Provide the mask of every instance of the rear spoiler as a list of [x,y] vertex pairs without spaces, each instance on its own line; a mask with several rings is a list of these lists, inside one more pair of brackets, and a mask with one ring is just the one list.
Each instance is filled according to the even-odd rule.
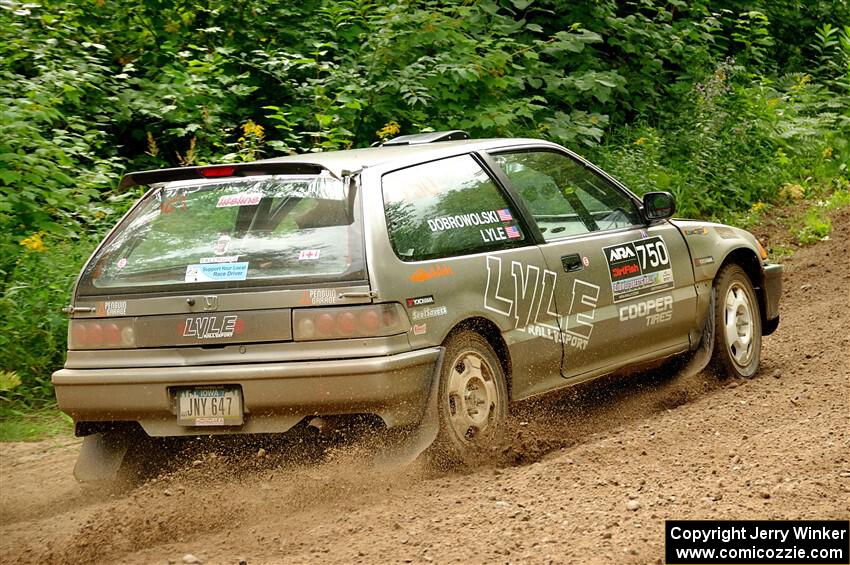
[[333,171],[318,164],[312,163],[262,161],[246,163],[236,163],[224,165],[211,165],[173,168],[134,172],[126,174],[118,185],[122,189],[134,186],[173,181],[222,177],[279,174],[303,174],[316,175],[326,171],[336,178],[340,178]]

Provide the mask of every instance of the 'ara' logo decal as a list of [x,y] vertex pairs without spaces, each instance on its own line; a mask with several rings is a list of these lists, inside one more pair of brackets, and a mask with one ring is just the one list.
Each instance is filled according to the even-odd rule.
[[612,263],[631,258],[635,257],[635,252],[633,248],[629,246],[615,246],[617,247],[608,248],[609,252],[608,259],[609,263]]

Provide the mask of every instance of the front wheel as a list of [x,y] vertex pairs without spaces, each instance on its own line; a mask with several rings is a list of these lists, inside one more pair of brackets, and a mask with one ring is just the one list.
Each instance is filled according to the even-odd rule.
[[493,349],[480,334],[470,331],[464,331],[453,336],[448,340],[441,373],[438,399],[439,433],[430,450],[431,460],[439,466],[474,463],[489,448],[499,440],[508,412],[508,396],[504,372]]
[[740,266],[732,264],[723,268],[715,279],[714,290],[716,294],[715,319],[715,341],[711,367],[719,374],[750,378],[757,372],[759,366],[762,338],[761,316],[757,299],[750,279]]

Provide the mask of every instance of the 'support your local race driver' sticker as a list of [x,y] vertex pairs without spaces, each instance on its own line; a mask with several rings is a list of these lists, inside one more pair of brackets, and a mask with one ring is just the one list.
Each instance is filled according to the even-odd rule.
[[235,281],[246,280],[249,262],[238,262],[236,263],[226,263],[198,264],[188,265],[185,274],[185,282],[204,282]]

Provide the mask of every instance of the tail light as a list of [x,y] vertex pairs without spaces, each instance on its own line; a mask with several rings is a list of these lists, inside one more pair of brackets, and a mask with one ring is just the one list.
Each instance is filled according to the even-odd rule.
[[69,325],[68,340],[68,347],[73,350],[80,349],[104,349],[131,348],[135,347],[135,337],[132,319],[100,320],[71,320]]
[[237,167],[231,166],[210,166],[199,169],[202,176],[208,178],[225,177],[233,175]]
[[316,308],[301,308],[293,310],[293,336],[296,341],[355,338],[360,337],[378,337],[406,333],[409,329],[409,322],[401,303],[382,304],[344,307]]

